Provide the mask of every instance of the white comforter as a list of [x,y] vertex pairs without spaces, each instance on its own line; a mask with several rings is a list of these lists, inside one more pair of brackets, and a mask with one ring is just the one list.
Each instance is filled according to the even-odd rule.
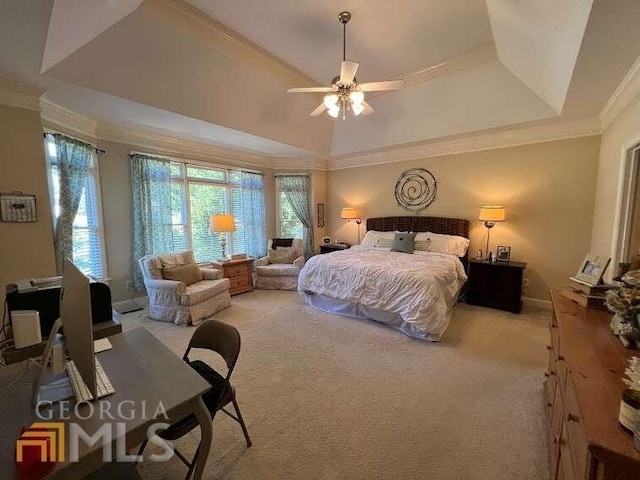
[[373,247],[355,246],[348,250],[315,256],[309,259],[299,274],[298,291],[302,293],[314,293],[396,315],[432,340],[438,340],[448,326],[459,292],[467,277],[462,264],[456,256],[436,253],[406,254]]

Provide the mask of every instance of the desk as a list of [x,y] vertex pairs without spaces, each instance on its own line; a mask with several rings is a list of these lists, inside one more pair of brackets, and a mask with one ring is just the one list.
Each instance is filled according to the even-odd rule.
[[[46,344],[46,340],[37,344],[25,348],[17,349],[12,346],[5,348],[2,353],[5,364],[13,364],[31,358],[39,357],[43,354]],[[112,320],[96,323],[93,324],[93,336],[95,340],[105,338],[122,332],[120,314],[114,310]]]
[[[95,414],[87,419],[76,418],[71,408],[71,420],[59,420],[58,410],[51,420],[77,423],[86,433],[93,434],[105,423],[124,423],[126,430],[126,447],[128,452],[146,439],[147,428],[154,423],[161,421],[171,424],[193,413],[198,419],[202,434],[202,441],[194,474],[194,479],[201,479],[210,449],[212,437],[212,419],[200,396],[210,389],[210,385],[183,361],[144,328],[139,328],[128,332],[109,337],[114,348],[97,354],[101,363],[115,389],[116,393],[93,403],[108,402],[113,406],[111,410],[115,420],[102,421],[98,418],[99,409],[96,404]],[[38,369],[31,365],[20,381],[0,396],[0,421],[3,429],[0,438],[0,470],[3,478],[17,478],[15,471],[15,443],[22,427],[41,420],[37,418],[31,404],[32,380]],[[57,465],[47,479],[80,479],[103,466],[101,444],[90,447],[80,441],[79,462],[73,463],[68,461]],[[8,366],[0,370],[0,390],[25,372],[25,363]],[[135,415],[128,415],[136,418],[119,418],[115,406],[124,401],[135,402]],[[160,400],[170,419],[152,418]],[[87,416],[90,409],[86,404],[78,408],[79,417]],[[141,401],[147,401],[146,418],[142,418]],[[116,446],[114,441],[112,452],[115,459]],[[134,409],[129,406],[128,413]]]

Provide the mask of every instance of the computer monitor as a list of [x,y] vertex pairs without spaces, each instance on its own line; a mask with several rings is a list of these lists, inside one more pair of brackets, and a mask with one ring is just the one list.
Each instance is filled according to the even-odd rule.
[[64,338],[69,357],[75,364],[79,372],[92,395],[97,399],[97,386],[93,334],[90,283],[88,278],[69,260],[65,258],[60,301],[60,316],[64,333]]
[[59,374],[52,373],[48,366],[56,336],[60,328],[64,328],[64,338],[70,359],[74,361],[77,369],[92,395],[97,399],[97,385],[94,352],[90,288],[90,281],[68,258],[64,263],[64,268],[60,298],[60,317],[54,324],[43,354],[40,375],[35,378],[33,389],[33,404],[37,406],[42,399],[53,402],[74,396],[67,377],[65,373]]

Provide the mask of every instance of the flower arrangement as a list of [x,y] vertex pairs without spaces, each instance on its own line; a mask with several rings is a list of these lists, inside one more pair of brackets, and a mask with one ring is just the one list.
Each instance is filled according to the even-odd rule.
[[605,295],[607,308],[611,311],[619,316],[623,322],[630,323],[636,328],[640,328],[640,324],[638,324],[638,315],[640,312],[640,289],[633,287],[620,287],[620,288],[608,290]]

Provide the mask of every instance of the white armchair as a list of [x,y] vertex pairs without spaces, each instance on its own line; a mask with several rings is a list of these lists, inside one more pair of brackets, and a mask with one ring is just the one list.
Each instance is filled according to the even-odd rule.
[[230,283],[228,279],[224,278],[221,270],[197,267],[192,251],[188,251],[174,254],[148,255],[140,259],[139,263],[143,276],[148,295],[149,303],[148,311],[150,319],[173,322],[178,325],[195,325],[204,319],[231,305],[231,298],[229,293]]
[[305,263],[303,239],[292,239],[292,243],[291,247],[278,247],[275,250],[272,246],[272,240],[268,240],[268,255],[255,261],[256,269],[256,288],[261,289],[272,289],[295,290],[297,289],[298,274]]

